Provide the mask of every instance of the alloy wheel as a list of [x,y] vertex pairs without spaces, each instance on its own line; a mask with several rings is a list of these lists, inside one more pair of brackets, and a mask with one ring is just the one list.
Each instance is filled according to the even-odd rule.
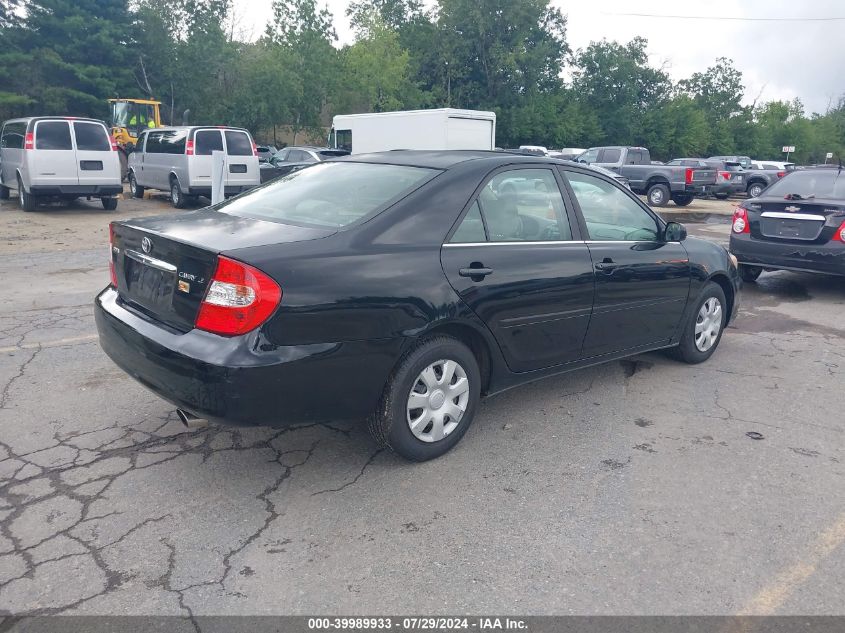
[[694,338],[697,349],[701,352],[706,352],[715,344],[722,326],[722,307],[720,301],[715,297],[709,297],[702,305],[698,313],[696,320]]
[[427,367],[419,374],[410,392],[407,403],[407,422],[411,431],[415,437],[424,442],[430,443],[442,440],[457,428],[469,404],[469,391],[470,387],[466,372],[462,366],[453,360],[438,360]]

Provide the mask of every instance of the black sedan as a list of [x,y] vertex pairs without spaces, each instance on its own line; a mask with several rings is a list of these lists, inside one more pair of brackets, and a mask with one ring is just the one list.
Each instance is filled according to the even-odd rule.
[[842,169],[810,168],[790,172],[765,190],[760,197],[744,201],[734,212],[729,250],[739,259],[741,279],[750,282],[755,281],[764,269],[784,269],[845,275],[845,174]]
[[668,349],[685,362],[702,362],[712,355],[739,302],[736,264],[724,248],[686,236],[683,226],[660,219],[630,191],[590,168],[549,158],[474,151],[438,152],[395,151],[333,160],[291,174],[217,206],[182,214],[114,222],[111,226],[111,283],[96,299],[95,312],[102,348],[125,371],[179,408],[182,421],[281,426],[308,421],[366,418],[377,441],[410,460],[427,460],[443,454],[460,440],[476,413],[480,398],[539,378],[651,350]]

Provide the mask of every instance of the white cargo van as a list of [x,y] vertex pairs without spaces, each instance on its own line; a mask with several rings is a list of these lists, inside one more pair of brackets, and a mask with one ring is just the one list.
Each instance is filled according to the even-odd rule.
[[199,196],[211,197],[213,151],[225,151],[225,169],[224,192],[227,196],[239,194],[260,184],[259,162],[257,149],[249,132],[245,129],[228,127],[188,126],[150,129],[142,133],[134,150],[128,157],[128,176],[131,194],[136,198],[143,197],[145,189],[156,189],[170,192],[171,203],[177,208],[182,208],[190,201]]
[[100,120],[69,117],[31,117],[6,121],[0,132],[0,199],[7,199],[12,188],[17,189],[21,207],[27,211],[34,211],[39,200],[49,198],[71,200],[81,197],[100,198],[105,209],[112,210],[117,207],[117,194],[122,193],[119,156],[116,145],[104,123]]
[[471,149],[476,150],[494,150],[495,144],[496,114],[492,112],[445,108],[438,109],[334,116],[329,146],[338,149],[344,149],[354,154],[400,149],[443,150]]

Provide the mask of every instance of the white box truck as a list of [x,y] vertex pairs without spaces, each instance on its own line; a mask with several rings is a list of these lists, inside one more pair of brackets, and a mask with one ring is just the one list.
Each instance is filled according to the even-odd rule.
[[401,149],[430,150],[453,150],[462,149],[493,150],[495,146],[496,114],[492,112],[445,108],[439,109],[344,115],[338,115],[333,118],[333,125],[329,140],[329,146],[338,149],[344,149],[354,154]]

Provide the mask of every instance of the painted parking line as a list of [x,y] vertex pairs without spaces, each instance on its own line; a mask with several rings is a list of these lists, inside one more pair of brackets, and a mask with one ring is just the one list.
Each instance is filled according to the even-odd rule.
[[15,346],[4,347],[0,348],[0,353],[12,353],[16,351],[34,349],[42,349],[65,346],[90,342],[98,339],[98,334],[92,334],[73,337],[71,337],[38,343],[32,343]]

